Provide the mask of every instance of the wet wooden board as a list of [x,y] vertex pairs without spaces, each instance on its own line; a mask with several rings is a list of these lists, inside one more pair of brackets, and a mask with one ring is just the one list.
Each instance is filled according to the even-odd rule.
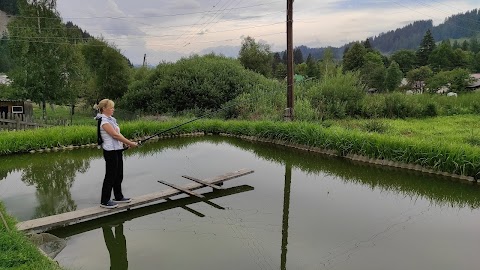
[[198,197],[199,198],[204,198],[204,196],[200,194],[196,193],[192,191],[176,185],[160,180],[156,181],[167,186],[171,187],[180,191],[184,193],[189,195]]
[[224,188],[217,185],[211,184],[204,181],[190,176],[184,175],[182,177],[193,181],[204,185],[207,186],[211,187],[215,189],[219,189],[220,190]]
[[[149,205],[154,202],[177,195],[182,194],[182,192],[175,189],[167,189],[159,192],[148,194],[133,198],[131,202],[127,204],[119,204],[118,208],[111,209],[107,209],[97,206],[51,216],[36,219],[17,223],[17,229],[21,231],[35,233],[44,232],[52,229],[66,226],[114,214],[120,212]],[[204,180],[206,183],[217,184],[229,180],[253,173],[254,170],[242,169],[232,172],[231,172],[208,179]],[[202,184],[196,183],[192,183],[181,187],[185,189],[194,190],[206,187]]]

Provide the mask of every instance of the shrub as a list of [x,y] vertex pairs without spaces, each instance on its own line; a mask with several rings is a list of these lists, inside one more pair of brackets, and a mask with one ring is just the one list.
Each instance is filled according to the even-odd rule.
[[388,125],[385,123],[381,121],[377,120],[369,120],[363,124],[363,129],[369,132],[384,133],[388,130]]
[[379,95],[368,95],[363,98],[361,102],[361,111],[362,111],[361,115],[368,118],[375,118],[384,117],[385,115],[384,113],[386,109],[386,105],[385,100],[386,95],[382,94],[377,94]]
[[425,116],[433,117],[438,115],[437,107],[436,103],[427,103],[424,109],[423,114]]

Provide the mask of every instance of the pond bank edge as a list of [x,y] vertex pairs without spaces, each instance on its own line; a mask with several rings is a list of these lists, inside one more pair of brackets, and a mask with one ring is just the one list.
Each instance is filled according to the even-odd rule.
[[[340,157],[357,162],[401,169],[420,172],[425,174],[441,176],[474,183],[480,183],[474,177],[449,173],[430,169],[417,164],[413,164],[391,161],[392,160],[371,158],[367,156],[352,154],[340,155],[338,151],[309,146],[307,145],[292,143],[286,141],[262,138],[253,136],[239,135],[227,133],[218,133],[220,136],[237,138],[249,141],[267,143],[279,145],[304,151],[312,152],[330,156]],[[56,151],[67,150],[72,150],[81,148],[98,147],[96,143],[88,144],[79,146],[73,145],[61,147],[57,147],[35,150],[29,151],[29,153],[36,153]],[[196,137],[200,136],[213,135],[212,133],[198,132],[194,132],[192,133],[184,133],[173,135],[160,136],[152,138],[153,141],[163,139],[179,137]]]

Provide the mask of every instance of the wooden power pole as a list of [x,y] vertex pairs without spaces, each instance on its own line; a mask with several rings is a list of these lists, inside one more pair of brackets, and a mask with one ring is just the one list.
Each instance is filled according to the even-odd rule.
[[294,0],[287,0],[287,108],[285,109],[284,120],[288,121],[292,121],[294,118],[294,97],[293,93],[294,87],[294,71],[293,48],[293,4]]

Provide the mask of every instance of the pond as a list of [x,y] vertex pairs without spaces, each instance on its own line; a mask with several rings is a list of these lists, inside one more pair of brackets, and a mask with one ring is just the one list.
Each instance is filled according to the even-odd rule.
[[[133,197],[168,189],[156,180],[163,180],[180,185],[192,183],[180,176],[188,175],[198,178],[208,178],[244,168],[255,170],[255,173],[225,182],[225,191],[220,192],[207,188],[199,190],[210,200],[204,201],[182,195],[146,207],[52,231],[54,235],[66,239],[67,245],[55,259],[66,269],[225,269],[233,270],[258,269],[387,269],[391,270],[418,269],[477,269],[480,264],[480,186],[391,168],[378,167],[267,144],[256,143],[230,138],[208,136],[164,140],[125,152],[125,174],[123,187],[125,195]],[[21,221],[90,207],[98,205],[105,165],[99,149],[81,149],[73,151],[9,156],[0,158],[0,198],[10,214]]]

